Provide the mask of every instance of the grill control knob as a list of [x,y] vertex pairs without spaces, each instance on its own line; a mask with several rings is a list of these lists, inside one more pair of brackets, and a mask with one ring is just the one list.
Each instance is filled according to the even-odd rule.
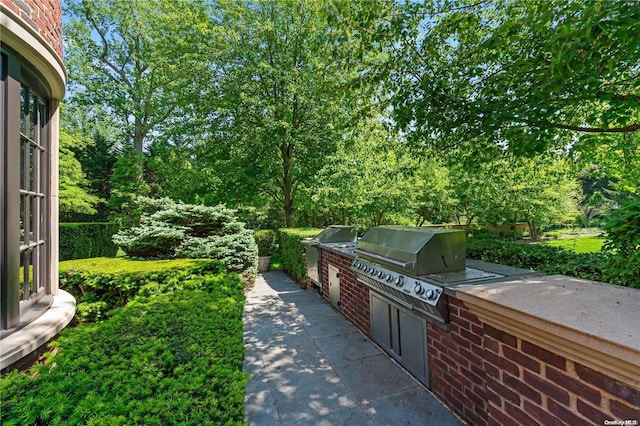
[[426,291],[426,297],[431,300],[436,298],[436,292],[433,290],[431,289]]
[[394,281],[396,286],[398,287],[402,287],[404,284],[404,277],[402,276],[398,276]]
[[371,275],[375,275],[376,274],[376,270],[374,268],[370,268],[370,271]]
[[381,278],[385,275],[384,274],[383,271],[379,271],[377,274],[378,277]]
[[425,289],[422,286],[422,285],[416,282],[415,286],[414,287],[414,291],[417,295],[421,295],[425,293]]
[[368,266],[364,266],[363,270],[365,273],[369,271],[369,267]]
[[391,282],[393,279],[393,278],[391,274],[387,274],[386,276],[386,280],[387,282]]

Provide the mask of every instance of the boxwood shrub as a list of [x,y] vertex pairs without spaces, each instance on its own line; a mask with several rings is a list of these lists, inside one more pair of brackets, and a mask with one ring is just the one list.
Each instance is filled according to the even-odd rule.
[[117,224],[111,223],[100,222],[98,223],[60,223],[59,228],[59,259],[62,261],[67,260],[100,257],[115,257],[117,253],[118,247],[112,242],[112,237],[118,230]]
[[275,231],[268,229],[258,230],[254,232],[254,238],[256,242],[258,249],[258,256],[272,256],[276,250],[277,242],[277,235]]
[[298,282],[302,283],[306,281],[307,274],[306,267],[306,256],[305,247],[301,242],[301,240],[308,237],[312,237],[320,233],[323,229],[309,228],[282,228],[278,230],[278,237],[281,254],[281,261],[282,269]]
[[74,296],[77,302],[76,319],[82,322],[104,320],[116,308],[123,306],[132,298],[139,294],[146,295],[163,293],[193,287],[193,283],[198,283],[203,274],[220,273],[225,269],[221,262],[207,259],[187,259],[146,261],[121,258],[94,258],[60,262],[59,267],[59,277],[60,287]]
[[45,363],[36,364],[28,373],[13,371],[0,379],[0,422],[4,425],[171,425],[178,424],[209,425],[243,425],[243,403],[247,376],[243,371],[243,284],[236,274],[207,274],[191,278],[191,288],[155,295],[139,295],[107,320],[65,329],[51,345],[55,351],[47,354]]

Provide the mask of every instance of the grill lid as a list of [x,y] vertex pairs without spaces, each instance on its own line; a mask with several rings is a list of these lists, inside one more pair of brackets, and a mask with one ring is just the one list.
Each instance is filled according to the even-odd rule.
[[464,231],[459,230],[416,227],[390,226],[372,227],[360,240],[356,252],[363,257],[386,265],[397,270],[401,270],[417,276],[465,269],[466,247],[466,239]]
[[325,243],[342,242],[355,242],[357,238],[357,230],[354,226],[332,225],[326,228],[314,237],[304,239],[303,242],[310,245]]

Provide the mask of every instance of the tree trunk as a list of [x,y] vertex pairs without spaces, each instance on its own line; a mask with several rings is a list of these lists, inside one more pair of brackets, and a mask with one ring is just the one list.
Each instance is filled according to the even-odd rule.
[[295,227],[295,197],[293,185],[293,162],[292,157],[293,145],[290,143],[282,143],[280,146],[280,150],[282,155],[283,169],[282,181],[283,201],[283,209],[285,217],[285,227]]

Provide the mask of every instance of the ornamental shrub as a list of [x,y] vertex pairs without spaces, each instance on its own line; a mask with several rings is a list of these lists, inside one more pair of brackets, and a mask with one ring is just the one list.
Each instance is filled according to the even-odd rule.
[[258,249],[258,256],[272,256],[274,253],[276,248],[277,236],[276,232],[273,230],[268,230],[259,230],[254,232],[254,238],[256,242]]
[[115,257],[117,253],[118,247],[112,242],[112,237],[118,230],[118,225],[113,223],[60,223],[59,228],[59,257],[61,261],[67,260],[100,257]]
[[47,353],[45,363],[36,364],[28,373],[13,371],[0,379],[0,424],[9,425],[242,425],[244,417],[243,406],[247,376],[243,371],[243,285],[235,274],[202,274],[191,280],[191,288],[152,296],[140,296],[105,321],[65,329],[52,345],[58,353]]
[[608,234],[603,249],[609,258],[606,270],[606,276],[610,282],[640,289],[640,198],[626,203],[612,213],[611,218],[604,227]]
[[301,243],[302,239],[315,236],[320,233],[323,229],[309,228],[283,228],[278,230],[278,237],[281,254],[282,269],[298,282],[302,283],[306,281],[307,274],[306,265],[307,261],[306,256],[305,246]]
[[142,196],[138,200],[138,209],[141,213],[139,226],[119,231],[112,240],[130,256],[146,259],[163,259],[184,257],[193,258],[207,258],[221,260],[229,272],[237,272],[241,274],[245,282],[253,282],[257,272],[257,247],[251,230],[245,228],[244,224],[236,219],[235,211],[220,205],[213,207],[180,203],[167,199],[151,199]]
[[100,321],[109,317],[115,309],[124,306],[135,296],[158,294],[190,288],[193,281],[204,275],[223,272],[224,267],[219,261],[200,259],[155,260],[136,260],[121,258],[94,258],[60,262],[59,267],[59,279],[60,287],[74,296],[77,302],[76,319],[82,322]]

